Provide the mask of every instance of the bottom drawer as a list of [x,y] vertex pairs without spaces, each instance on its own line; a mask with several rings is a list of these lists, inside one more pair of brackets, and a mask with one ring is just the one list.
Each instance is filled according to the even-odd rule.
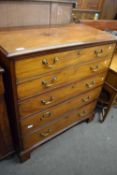
[[102,88],[103,87],[99,87],[95,89],[92,90],[94,91],[89,91],[85,93],[80,95],[81,96],[76,96],[75,98],[69,99],[69,100],[65,102],[55,106],[55,107],[48,108],[44,111],[26,118],[20,121],[21,123],[22,136],[28,134],[32,132],[38,128],[48,124],[50,122],[51,122],[56,119],[63,116],[70,111],[72,111],[74,109],[79,108],[85,105],[90,103],[98,98],[99,95]]
[[26,149],[30,147],[31,147],[39,142],[41,142],[45,140],[49,139],[49,137],[51,137],[59,132],[70,125],[79,121],[81,121],[86,118],[87,118],[87,115],[93,112],[94,109],[96,104],[96,101],[94,101],[94,102],[87,105],[79,109],[76,109],[71,112],[67,114],[63,117],[59,118],[59,120],[55,121],[52,123],[51,123],[47,126],[29,135],[25,135],[24,140],[23,138],[23,143],[24,149]]

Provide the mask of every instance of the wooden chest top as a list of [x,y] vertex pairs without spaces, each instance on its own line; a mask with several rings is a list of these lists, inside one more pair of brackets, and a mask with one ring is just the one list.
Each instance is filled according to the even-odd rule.
[[0,31],[0,49],[8,58],[18,56],[24,54],[34,53],[44,51],[69,47],[75,46],[79,46],[91,44],[102,43],[115,42],[117,39],[113,36],[112,35],[94,28],[81,24],[71,24],[64,26],[60,27],[42,28],[37,27],[33,28],[25,28],[15,29],[17,28],[11,29],[7,29],[4,31]]

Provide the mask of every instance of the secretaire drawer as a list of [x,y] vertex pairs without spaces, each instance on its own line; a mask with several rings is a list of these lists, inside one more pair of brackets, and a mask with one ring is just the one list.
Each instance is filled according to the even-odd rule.
[[37,79],[22,83],[17,85],[17,89],[18,95],[19,100],[23,99],[27,97],[30,97],[34,95],[40,94],[44,92],[48,91],[57,87],[59,87],[62,85],[64,85],[70,83],[74,81],[79,81],[90,76],[95,75],[98,73],[102,72],[106,70],[108,70],[107,69],[109,65],[111,60],[109,59],[107,60],[103,60],[99,62],[93,62],[89,64],[81,65],[83,66],[78,67],[78,65],[72,66],[59,72],[49,73],[48,74],[48,75],[41,77]]
[[87,92],[89,93],[84,93],[83,95],[73,98],[65,102],[55,106],[47,109],[39,113],[23,119],[21,119],[21,125],[22,133],[28,133],[34,130],[35,129],[47,124],[48,123],[64,115],[70,111],[74,109],[76,109],[89,103],[97,99],[100,93],[101,89],[101,87],[97,88],[93,91]]
[[97,103],[94,102],[90,104],[83,107],[79,109],[74,110],[68,113],[63,117],[59,118],[59,120],[49,124],[48,126],[42,128],[35,132],[31,134],[26,134],[28,135],[24,134],[23,137],[24,135],[23,142],[24,148],[27,149],[29,147],[33,146],[33,145],[46,139],[55,134],[61,130],[76,122],[81,121],[87,117],[91,112],[92,114],[95,107],[95,104]]
[[65,87],[60,88],[39,96],[32,98],[29,99],[23,102],[19,103],[19,109],[21,117],[22,117],[33,114],[34,113],[38,111],[40,111],[44,110],[49,107],[53,106],[64,101],[76,96],[86,91],[88,91],[102,84],[104,80],[105,75],[100,74],[102,75],[100,76],[95,77],[88,79],[87,79],[79,83],[80,82],[76,82],[72,84]]
[[59,52],[51,54],[39,55],[40,56],[31,57],[16,61],[15,67],[16,71],[16,76],[17,82],[20,82],[32,77],[34,77],[44,73],[44,74],[48,72],[62,68],[68,65],[80,63],[82,63],[93,60],[97,60],[100,58],[104,57],[108,58],[111,57],[115,44],[107,44],[109,45],[104,45],[87,48],[81,49],[77,49],[69,51]]

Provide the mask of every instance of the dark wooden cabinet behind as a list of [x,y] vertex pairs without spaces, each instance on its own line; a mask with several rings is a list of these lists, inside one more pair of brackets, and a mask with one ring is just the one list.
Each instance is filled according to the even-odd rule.
[[3,69],[0,68],[0,160],[4,158],[12,153],[13,153],[13,148],[11,135],[10,130],[8,118],[7,114],[7,110],[5,101],[4,96],[4,90],[2,77]]

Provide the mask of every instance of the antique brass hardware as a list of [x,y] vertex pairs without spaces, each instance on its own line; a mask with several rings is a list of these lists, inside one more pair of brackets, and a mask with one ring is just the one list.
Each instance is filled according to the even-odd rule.
[[101,49],[97,49],[96,51],[95,49],[95,53],[97,57],[101,57],[103,54],[103,50]]
[[52,117],[51,116],[51,112],[45,112],[40,119],[40,120],[44,120],[44,119]]
[[53,60],[53,64],[49,64],[47,59],[43,59],[42,62],[42,64],[47,66],[49,68],[53,68],[54,64],[56,64],[60,59],[57,57],[56,56]]
[[43,99],[42,98],[41,102],[43,105],[48,105],[52,103],[54,99],[54,97],[50,97],[49,101],[47,101]]
[[87,112],[84,110],[82,112],[78,114],[80,117],[84,117],[85,116]]
[[85,98],[82,98],[82,102],[86,103],[87,102],[90,100],[90,96],[89,96]]
[[53,131],[50,129],[49,128],[46,132],[40,133],[40,136],[45,137],[46,137]]
[[57,57],[54,58],[54,63],[57,63],[60,59]]
[[92,72],[97,72],[99,68],[99,65],[94,65],[96,66],[91,66],[90,69]]
[[92,88],[95,84],[96,83],[95,80],[91,81],[90,83],[86,83],[86,87],[88,88]]
[[42,80],[42,85],[46,86],[44,87],[49,87],[53,86],[55,81],[56,81],[56,79],[58,78],[54,77],[51,79],[51,83],[49,85],[48,81],[44,80]]

